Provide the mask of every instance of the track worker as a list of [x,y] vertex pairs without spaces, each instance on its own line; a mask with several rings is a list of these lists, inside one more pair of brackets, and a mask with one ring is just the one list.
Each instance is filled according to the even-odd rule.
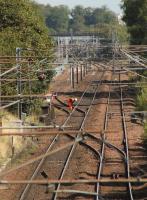
[[70,110],[73,110],[76,102],[77,102],[77,98],[69,98],[67,101],[67,105]]

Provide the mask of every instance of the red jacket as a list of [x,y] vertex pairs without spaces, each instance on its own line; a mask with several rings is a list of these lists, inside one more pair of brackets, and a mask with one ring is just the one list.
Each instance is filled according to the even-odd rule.
[[73,107],[74,100],[71,98],[67,100],[67,103],[70,110],[73,110],[74,106]]

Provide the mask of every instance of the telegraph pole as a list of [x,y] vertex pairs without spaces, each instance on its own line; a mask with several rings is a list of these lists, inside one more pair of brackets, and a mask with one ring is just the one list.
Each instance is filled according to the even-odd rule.
[[116,32],[112,31],[112,43],[113,55],[112,54],[113,58],[113,73],[115,73],[115,60],[116,56],[115,51],[115,44],[116,40],[115,33]]
[[74,66],[71,65],[70,68],[71,80],[71,85],[74,90],[75,85],[74,84]]
[[79,81],[79,77],[78,72],[79,74],[78,66],[77,64],[76,71],[76,81],[78,85]]
[[[22,92],[22,86],[21,77],[22,79],[21,74],[21,66],[20,62],[21,58],[20,59],[21,55],[21,50],[23,49],[19,48],[16,48],[16,59],[17,73],[17,95],[20,96]],[[20,100],[18,103],[18,116],[21,121],[22,115],[21,117],[22,113],[22,103],[20,97],[18,97],[18,100]]]
[[74,90],[74,67],[72,67],[72,87]]
[[81,74],[80,72],[81,78],[80,76],[82,82],[83,76],[83,72],[82,68],[83,68],[81,63]]

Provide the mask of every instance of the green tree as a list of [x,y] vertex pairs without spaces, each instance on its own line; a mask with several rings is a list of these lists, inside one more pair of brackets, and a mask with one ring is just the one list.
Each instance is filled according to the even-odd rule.
[[124,11],[124,15],[123,19],[126,23],[128,27],[128,30],[131,36],[131,43],[134,44],[147,44],[147,0],[132,0],[134,1],[127,0],[123,0],[123,2],[122,7]]
[[[58,33],[61,32],[66,32],[68,31],[69,15],[70,12],[67,6],[57,6],[55,7],[48,7],[46,10],[46,15],[47,15],[46,19],[46,25],[54,31]],[[48,10],[48,14],[47,14],[47,10]]]
[[[51,55],[52,46],[52,42],[48,35],[49,35],[49,29],[46,27],[45,22],[41,13],[41,10],[38,9],[38,5],[29,0],[0,0],[0,55],[15,55],[16,49],[18,47],[22,48],[21,55],[24,56],[28,55],[32,60],[31,56],[47,56]],[[30,65],[28,60],[26,58],[25,63],[20,64],[22,69],[22,74],[21,72],[22,77],[33,79],[37,79],[37,72],[36,72],[39,68],[35,62],[35,59]],[[6,95],[17,94],[16,85],[16,81],[8,83],[8,82],[2,84],[1,91],[2,89],[2,95]],[[41,81],[36,81],[31,83],[31,87],[37,90],[34,92],[43,92],[47,87],[47,83],[45,88]],[[29,81],[27,81],[22,84],[22,88],[23,94],[29,94]],[[20,74],[15,72],[11,74],[11,78],[16,79]],[[9,63],[4,66],[11,68],[13,64]],[[32,71],[33,72],[26,73],[28,69],[28,64]],[[49,82],[51,77],[47,76],[46,82]],[[2,72],[6,71],[2,67]],[[29,48],[30,52],[25,50]],[[49,66],[45,67],[49,69]]]
[[116,23],[118,21],[115,13],[109,10],[107,7],[103,6],[102,8],[96,8],[93,13],[94,23],[95,24],[109,24]]
[[71,18],[72,16],[70,23],[70,28],[72,28],[74,32],[83,32],[85,29],[85,17],[84,19],[85,13],[85,9],[81,6],[77,6],[72,10],[71,14]]
[[85,23],[88,27],[89,26],[94,24],[94,16],[93,15],[94,9],[90,7],[86,8],[85,9],[84,17],[85,19]]
[[118,32],[118,36],[121,42],[125,42],[128,37],[127,31],[125,25],[120,25],[117,18],[116,14],[104,6],[101,8],[94,8],[96,9],[89,7],[85,8],[81,6],[76,6],[74,9],[70,10],[66,7],[64,6],[60,6],[52,7],[49,5],[45,6],[43,5],[39,5],[40,8],[43,16],[44,16],[46,21],[47,27],[55,33],[61,33],[69,31],[72,29],[74,33],[91,32],[97,32],[101,35],[99,36],[110,38],[112,34],[112,29],[114,29]]
[[48,36],[48,33],[50,31],[46,28],[43,17],[41,15],[37,5],[33,3],[29,0],[0,0],[0,53],[3,54],[14,54],[15,50],[16,47],[29,48],[34,49],[37,53],[37,51],[50,49],[51,45],[51,41]]
[[46,19],[51,12],[52,7],[48,4],[46,5],[42,4],[38,4],[38,8],[40,9],[41,13],[45,19]]

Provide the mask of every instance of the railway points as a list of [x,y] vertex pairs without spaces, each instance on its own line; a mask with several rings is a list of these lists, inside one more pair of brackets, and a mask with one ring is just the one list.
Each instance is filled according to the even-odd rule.
[[[134,200],[147,197],[144,189],[146,182],[146,168],[142,171],[141,167],[145,157],[144,152],[140,151],[136,141],[142,141],[141,135],[142,125],[133,122],[132,117],[132,113],[138,115],[139,120],[142,113],[145,115],[146,111],[135,111],[134,101],[136,90],[142,86],[146,87],[146,77],[140,74],[140,71],[146,70],[146,60],[134,53],[141,49],[145,52],[146,46],[138,46],[122,47],[114,45],[113,41],[107,45],[103,45],[94,40],[87,40],[87,37],[85,43],[79,41],[75,44],[66,45],[64,42],[57,47],[58,51],[60,50],[60,58],[65,59],[69,58],[69,62],[65,64],[66,66],[59,76],[55,77],[55,80],[50,82],[52,86],[51,91],[59,96],[49,102],[49,106],[55,106],[56,117],[54,123],[52,118],[49,125],[36,123],[34,124],[28,124],[23,122],[22,115],[25,103],[29,101],[30,105],[36,99],[43,101],[46,97],[48,93],[36,94],[32,92],[32,83],[40,81],[37,77],[37,72],[55,71],[53,67],[57,67],[59,63],[64,65],[63,61],[58,58],[58,62],[50,63],[43,57],[39,62],[37,57],[31,56],[32,61],[30,61],[30,57],[21,55],[13,56],[1,56],[0,59],[1,72],[0,77],[0,87],[3,88],[3,85],[13,83],[15,90],[13,95],[4,95],[2,89],[0,96],[0,110],[11,108],[17,109],[17,115],[21,122],[19,126],[0,126],[0,137],[13,137],[32,138],[37,146],[41,143],[41,151],[37,154],[33,155],[27,160],[23,160],[21,164],[7,168],[0,173],[0,186],[8,185],[8,188],[2,189],[2,193],[9,188],[17,193],[12,197],[17,200],[30,200],[49,199],[53,200],[64,199],[93,199],[98,200],[105,199]],[[77,103],[69,110],[66,99],[72,97],[77,98]],[[144,81],[137,81],[129,80],[130,73],[135,77],[143,77]],[[24,84],[28,86],[29,90],[29,94],[24,91]],[[132,161],[136,157],[137,165]],[[140,148],[143,142],[139,142]],[[129,92],[130,86],[133,91]],[[52,70],[47,69],[52,66]],[[136,129],[133,133],[134,126]],[[137,150],[132,151],[133,148]]]

